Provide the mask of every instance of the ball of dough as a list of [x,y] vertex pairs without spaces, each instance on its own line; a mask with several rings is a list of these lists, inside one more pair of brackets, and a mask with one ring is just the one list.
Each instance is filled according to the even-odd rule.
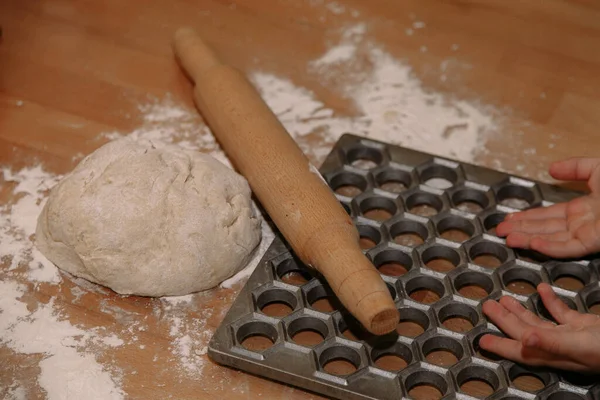
[[249,260],[261,239],[261,223],[254,212],[249,185],[243,177],[210,156],[171,145],[159,145],[155,142],[124,138],[106,144],[88,156],[53,188],[37,222],[36,243],[40,251],[59,268],[74,275],[110,288],[120,294],[148,296],[178,296],[212,288],[241,270]]

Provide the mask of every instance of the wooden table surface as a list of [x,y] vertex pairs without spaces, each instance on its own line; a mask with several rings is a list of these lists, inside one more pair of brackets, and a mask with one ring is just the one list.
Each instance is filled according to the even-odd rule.
[[[347,101],[306,73],[307,63],[325,53],[328,41],[346,24],[364,20],[369,26],[369,35],[394,56],[406,60],[427,88],[508,109],[506,129],[484,145],[494,156],[482,154],[476,162],[494,168],[498,159],[507,171],[534,178],[543,177],[549,161],[577,155],[600,156],[600,5],[593,1],[564,2],[556,0],[523,2],[386,0],[356,1],[253,0],[145,1],[3,0],[0,4],[0,165],[16,169],[39,162],[49,171],[61,175],[74,167],[81,154],[88,154],[99,146],[98,134],[113,131],[130,132],[142,123],[137,103],[170,94],[175,102],[192,107],[190,86],[173,59],[170,42],[174,30],[183,25],[193,25],[226,60],[241,69],[257,68],[290,78],[295,84],[311,89],[329,107],[341,113],[353,113]],[[102,355],[100,361],[122,370],[122,390],[132,399],[252,398],[313,399],[321,397],[212,364],[201,350],[197,355],[205,361],[199,373],[180,372],[170,350],[172,339],[163,317],[174,309],[155,299],[116,296],[113,292],[86,286],[85,295],[75,298],[71,289],[79,284],[65,277],[60,285],[40,284],[28,301],[46,303],[52,298],[73,324],[88,329],[103,327],[117,334],[126,344]],[[186,330],[215,330],[237,293],[240,288],[217,289],[195,296],[192,302],[176,309]],[[8,366],[0,376],[0,391],[16,382],[28,389],[31,400],[45,398],[37,382],[39,356],[19,354],[0,346],[0,365]],[[441,80],[435,66],[451,55],[472,68],[452,71],[453,79]],[[404,34],[413,22],[410,15],[416,15],[428,25],[417,38]],[[6,182],[0,178],[0,205],[14,200]],[[197,338],[196,349],[205,347],[210,335]],[[133,344],[130,326],[141,326]],[[524,148],[536,148],[535,153],[522,154]],[[342,4],[345,12],[332,12]],[[459,42],[459,53],[450,49]],[[518,172],[515,160],[524,165]]]

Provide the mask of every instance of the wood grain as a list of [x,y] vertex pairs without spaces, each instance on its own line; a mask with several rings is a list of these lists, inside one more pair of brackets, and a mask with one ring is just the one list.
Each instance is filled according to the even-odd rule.
[[[316,76],[307,72],[306,63],[324,53],[328,43],[340,37],[339,27],[362,21],[368,23],[370,36],[396,57],[409,63],[427,88],[510,109],[503,134],[484,143],[491,155],[482,154],[476,162],[493,168],[498,159],[506,169],[516,168],[515,159],[525,167],[518,172],[527,177],[539,177],[550,161],[576,155],[597,156],[600,143],[597,128],[600,124],[600,51],[600,6],[594,1],[563,2],[447,1],[337,1],[358,13],[333,14],[329,2],[259,0],[231,1],[142,0],[89,2],[66,0],[41,0],[34,2],[6,0],[0,2],[0,22],[3,34],[0,43],[0,165],[19,168],[37,161],[54,173],[67,173],[81,156],[99,147],[98,134],[111,131],[126,132],[140,125],[138,103],[170,94],[175,101],[192,106],[191,87],[172,57],[170,41],[175,30],[184,24],[196,27],[209,44],[218,48],[225,61],[243,70],[258,68],[284,76],[310,89],[331,108],[343,114],[353,114],[352,105],[330,86],[322,86]],[[65,276],[62,285],[29,285],[28,304],[45,304],[51,297],[72,323],[88,329],[97,328],[119,333],[126,345],[99,355],[100,361],[124,371],[123,389],[131,399],[263,398],[314,399],[321,397],[216,365],[207,359],[196,377],[180,373],[170,349],[168,311],[159,300],[120,296],[99,288],[88,288],[79,299],[71,289],[81,284]],[[0,392],[15,381],[30,389],[30,399],[45,398],[37,382],[41,355],[21,355],[0,345]],[[217,289],[198,295],[181,317],[188,324],[207,322],[198,329],[215,330],[240,288]],[[11,185],[0,178],[0,204],[13,202]],[[404,33],[413,24],[412,14],[426,23],[426,27],[410,37]],[[448,80],[440,80],[440,64],[449,58],[456,61],[447,65]],[[537,148],[536,154],[523,154],[523,148]],[[207,343],[196,343],[197,351]],[[130,332],[136,325],[145,329]]]

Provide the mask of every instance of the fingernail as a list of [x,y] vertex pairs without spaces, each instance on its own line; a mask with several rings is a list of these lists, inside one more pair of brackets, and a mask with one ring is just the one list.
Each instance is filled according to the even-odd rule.
[[537,335],[536,334],[532,334],[526,339],[525,344],[528,347],[537,347],[537,346],[539,343],[539,339]]

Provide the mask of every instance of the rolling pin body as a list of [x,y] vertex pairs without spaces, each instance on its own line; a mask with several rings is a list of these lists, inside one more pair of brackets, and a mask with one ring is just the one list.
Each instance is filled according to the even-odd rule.
[[176,57],[195,85],[194,94],[195,103],[222,147],[236,168],[248,181],[254,193],[299,258],[306,264],[318,270],[324,277],[342,304],[373,334],[385,334],[395,329],[399,319],[398,313],[387,287],[376,269],[361,251],[358,233],[347,213],[306,157],[248,80],[237,70],[221,63],[215,55],[191,29],[183,28],[176,33],[174,43]]

